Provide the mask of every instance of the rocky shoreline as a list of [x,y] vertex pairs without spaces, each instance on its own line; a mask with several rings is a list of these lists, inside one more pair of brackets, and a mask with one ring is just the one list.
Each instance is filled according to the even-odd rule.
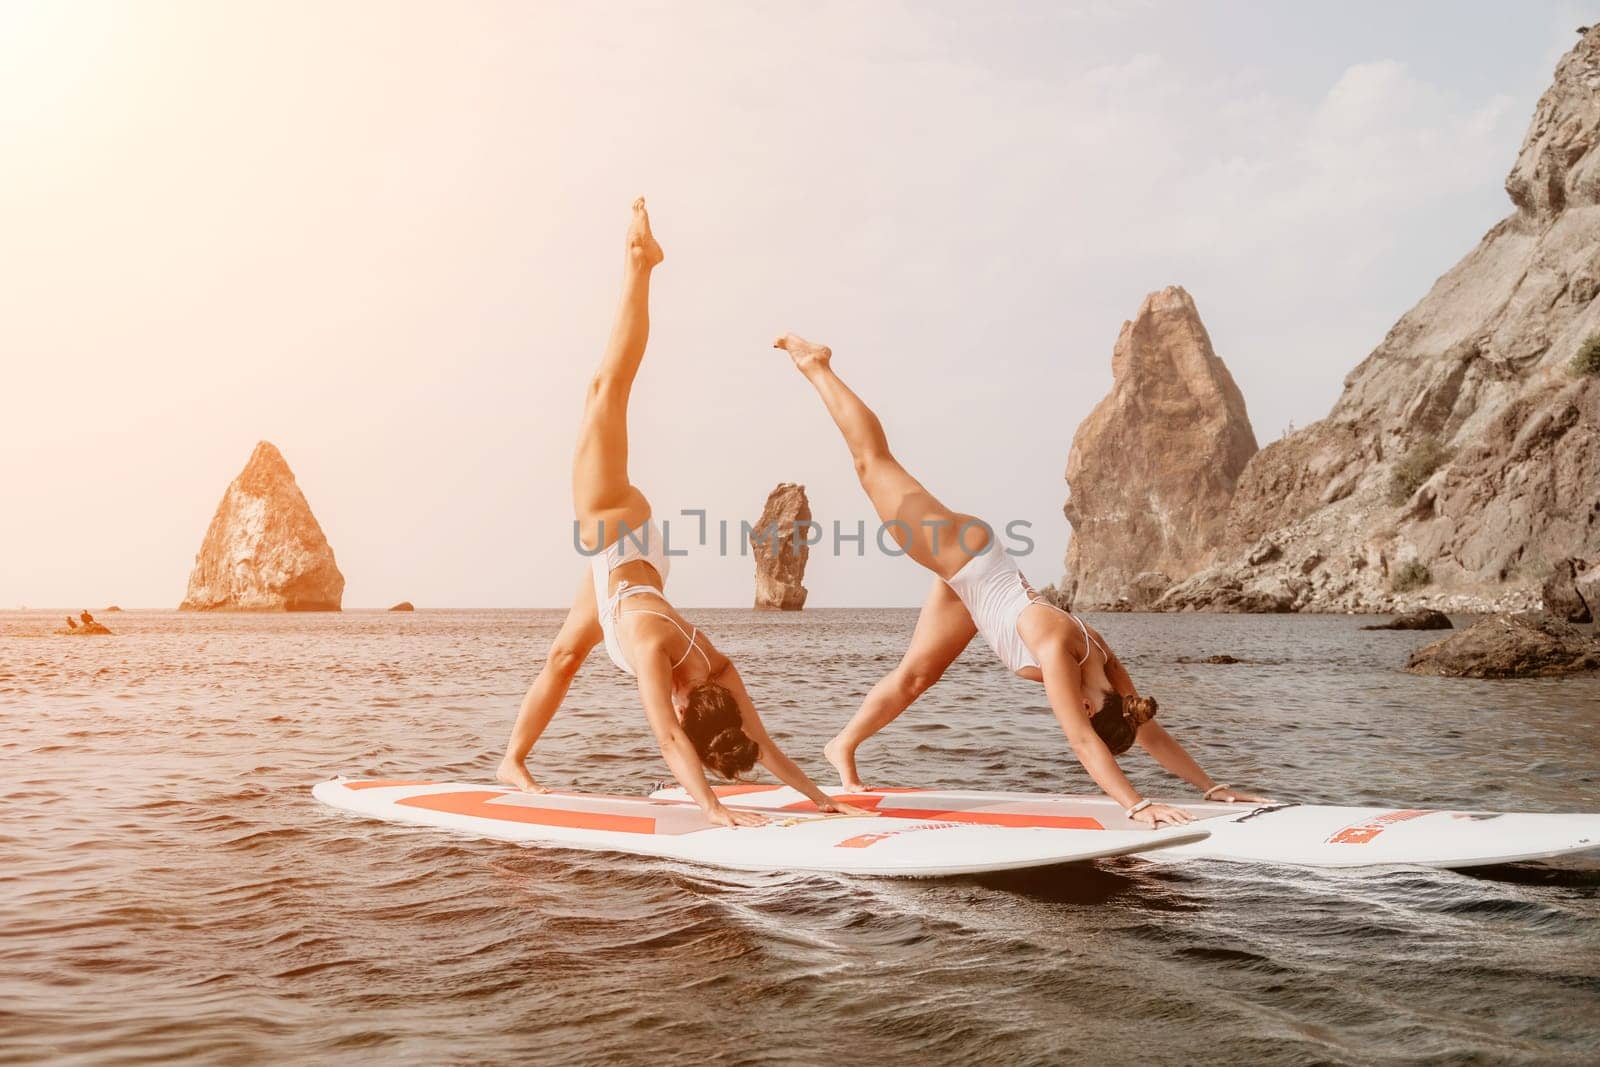
[[[1600,369],[1600,132],[1600,26],[1595,26],[1560,62],[1504,185],[1515,209],[1444,275],[1345,379],[1343,393],[1325,418],[1251,453],[1233,478],[1249,424],[1224,390],[1203,328],[1139,329],[1152,302],[1181,290],[1153,294],[1117,343],[1120,361],[1130,333],[1144,338],[1144,378],[1122,375],[1074,441],[1066,512],[1074,527],[1063,586],[1084,609],[1246,612],[1394,613],[1428,609],[1456,613],[1514,613],[1542,607],[1545,584],[1567,560],[1600,557]],[[1143,527],[1183,533],[1182,552],[1155,551]],[[1099,442],[1167,442],[1162,453],[1091,447]],[[1192,470],[1199,456],[1213,476],[1174,481],[1167,474]],[[1137,534],[1120,544],[1100,531],[1119,523]],[[1569,596],[1560,611],[1582,612]],[[1209,396],[1209,403],[1171,402]]]

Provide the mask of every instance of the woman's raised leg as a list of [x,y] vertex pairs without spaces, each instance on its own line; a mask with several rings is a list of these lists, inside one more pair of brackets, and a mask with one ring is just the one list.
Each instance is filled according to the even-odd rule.
[[616,319],[600,365],[589,387],[574,460],[573,496],[580,537],[587,549],[593,550],[616,541],[625,525],[629,531],[637,530],[650,516],[650,505],[642,492],[629,481],[627,467],[628,452],[627,411],[631,389],[645,351],[649,332],[649,285],[652,271],[665,257],[653,234],[642,197],[633,203],[633,215],[627,237],[622,293]]
[[865,790],[854,761],[857,747],[897,717],[940,678],[976,634],[976,628],[966,608],[942,578],[935,578],[903,660],[873,687],[852,719],[825,747],[824,754],[839,774],[845,790],[857,792]]
[[831,369],[831,349],[788,333],[774,343],[789,353],[797,368],[816,389],[850,449],[859,481],[889,532],[915,561],[946,580],[988,545],[991,535],[986,525],[972,515],[950,511],[900,465],[891,453],[879,418]]

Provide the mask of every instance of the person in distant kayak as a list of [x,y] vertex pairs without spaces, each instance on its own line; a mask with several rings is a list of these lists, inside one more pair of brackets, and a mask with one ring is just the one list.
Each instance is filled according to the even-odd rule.
[[858,712],[824,750],[848,791],[864,789],[854,761],[857,747],[900,714],[939,678],[977,633],[982,633],[1006,668],[1023,678],[1044,683],[1047,698],[1078,759],[1103,791],[1124,806],[1130,818],[1151,826],[1192,822],[1187,811],[1140,797],[1115,760],[1137,740],[1163,767],[1197,787],[1207,800],[1258,801],[1264,799],[1213,781],[1167,731],[1153,721],[1158,702],[1139,695],[1125,669],[1101,638],[1077,616],[1039,600],[1011,556],[1005,553],[985,522],[945,507],[893,457],[878,417],[833,373],[830,349],[789,333],[775,342],[816,389],[850,449],[858,478],[888,531],[911,558],[937,575],[902,662],[870,691]]
[[592,565],[537,677],[524,699],[496,778],[526,791],[544,792],[526,769],[526,758],[553,715],[590,650],[603,642],[615,666],[636,678],[645,714],[671,772],[714,823],[726,826],[760,825],[768,820],[758,813],[725,808],[707,783],[706,768],[725,778],[739,778],[758,763],[827,812],[866,813],[828,798],[769,736],[735,667],[708,638],[670,605],[662,592],[669,565],[662,529],[652,521],[650,501],[629,481],[627,415],[630,392],[645,351],[649,324],[648,296],[651,274],[663,259],[642,199],[636,201],[627,237],[621,303],[600,368],[589,385],[574,463],[573,490],[579,537]]

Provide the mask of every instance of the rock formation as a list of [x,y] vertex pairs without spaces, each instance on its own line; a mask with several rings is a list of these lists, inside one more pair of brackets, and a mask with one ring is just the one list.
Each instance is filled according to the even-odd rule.
[[1445,630],[1455,628],[1446,614],[1430,609],[1420,609],[1400,615],[1386,623],[1362,626],[1362,630],[1376,631],[1381,630]]
[[1063,509],[1073,528],[1066,561],[1076,603],[1085,608],[1149,609],[1174,581],[1180,581],[1212,561],[1223,540],[1227,507],[1238,477],[1257,448],[1241,392],[1213,347],[1192,298],[1179,286],[1148,294],[1132,321],[1123,323],[1112,356],[1113,387],[1076,430],[1066,472],[1070,496]]
[[402,601],[386,609],[390,612],[413,612],[415,609],[413,604],[409,601]]
[[1600,611],[1600,561],[1594,563],[1578,558],[1559,561],[1541,588],[1541,598],[1544,610],[1573,623],[1590,623]]
[[[1516,210],[1488,232],[1477,247],[1447,273],[1345,380],[1344,392],[1326,418],[1260,450],[1241,475],[1228,508],[1225,543],[1217,564],[1173,588],[1161,606],[1211,607],[1204,588],[1267,582],[1305,583],[1292,605],[1298,610],[1398,611],[1420,606],[1467,611],[1505,610],[1536,605],[1546,561],[1600,551],[1600,380],[1568,366],[1585,341],[1600,329],[1600,27],[1594,27],[1560,63],[1505,185]],[[1253,551],[1264,543],[1274,547],[1272,556]]]
[[757,524],[751,547],[755,558],[756,589],[754,606],[758,609],[801,610],[808,594],[802,583],[810,551],[804,534],[796,536],[796,527],[809,523],[812,516],[804,486],[792,483],[781,483],[770,494]]
[[110,636],[114,633],[101,623],[94,621],[83,623],[75,623],[70,618],[68,627],[55,631],[59,634],[73,636]]
[[1443,640],[1426,645],[1411,654],[1406,668],[1410,673],[1461,677],[1494,678],[1553,676],[1600,669],[1600,640],[1576,627],[1546,613],[1531,612],[1507,616],[1491,616]]
[[273,445],[264,441],[257,444],[241,474],[228,486],[204,537],[180,610],[296,611],[339,611],[345,582],[330,547],[284,459]]
[[1284,613],[1294,611],[1305,595],[1309,583],[1269,578],[1258,580],[1242,579],[1216,569],[1209,569],[1192,579],[1175,587],[1157,602],[1155,609],[1165,611],[1209,611],[1229,613]]

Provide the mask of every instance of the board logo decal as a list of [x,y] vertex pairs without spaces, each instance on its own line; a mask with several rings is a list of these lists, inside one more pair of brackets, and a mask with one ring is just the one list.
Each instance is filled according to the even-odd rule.
[[955,828],[958,824],[950,822],[929,822],[909,825],[888,830],[853,836],[835,844],[835,848],[865,848],[889,838],[919,831]]
[[1326,840],[1330,844],[1365,844],[1376,838],[1389,826],[1433,813],[1430,809],[1408,809],[1381,814],[1367,821],[1342,828]]

